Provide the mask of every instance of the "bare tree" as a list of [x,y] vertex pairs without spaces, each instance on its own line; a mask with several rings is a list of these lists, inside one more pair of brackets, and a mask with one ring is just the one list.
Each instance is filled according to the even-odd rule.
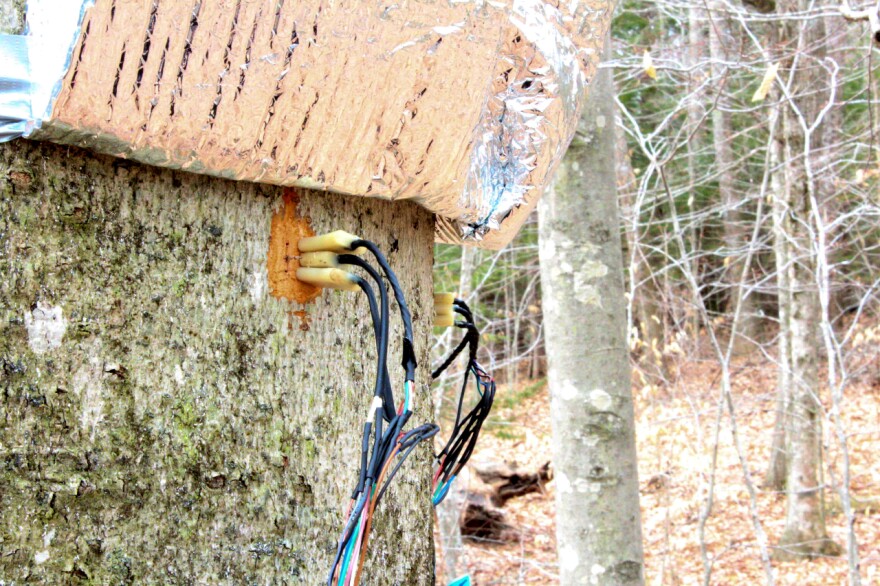
[[728,54],[733,51],[729,20],[725,12],[723,0],[714,0],[710,5],[712,17],[709,23],[709,41],[712,76],[718,94],[711,112],[712,134],[718,185],[718,200],[721,205],[725,271],[724,285],[729,313],[734,314],[737,297],[741,299],[739,330],[736,334],[734,348],[737,353],[743,353],[754,346],[752,342],[757,335],[759,326],[754,295],[740,295],[736,289],[742,280],[743,260],[750,233],[749,226],[744,223],[743,208],[747,202],[736,189],[735,182],[737,161],[732,151],[733,147],[730,107],[726,93],[729,73],[725,65],[729,61]]
[[[452,488],[446,498],[435,507],[437,515],[440,553],[446,578],[451,581],[458,577],[464,564],[464,546],[460,523],[462,511],[466,503],[467,495],[467,469],[461,472],[462,477]],[[460,253],[460,268],[457,295],[470,304],[474,302],[472,287],[474,264],[477,248],[462,245]],[[450,369],[446,369],[438,385],[438,392],[435,396],[435,420],[441,421],[445,384]],[[445,357],[453,345],[459,342],[449,334],[455,331],[454,327],[445,334],[439,345],[442,349],[438,354]]]
[[[780,141],[785,163],[780,170],[782,191],[773,195],[782,203],[784,220],[778,234],[787,240],[786,246],[776,248],[787,255],[776,263],[786,275],[788,288],[779,288],[779,303],[787,322],[783,329],[786,338],[780,346],[791,373],[784,412],[785,419],[787,470],[786,484],[787,506],[785,529],[779,541],[778,557],[838,555],[841,548],[828,537],[825,523],[822,445],[822,413],[819,394],[820,329],[821,317],[819,293],[816,283],[816,258],[811,214],[820,212],[812,208],[823,199],[813,166],[816,155],[814,149],[822,144],[823,118],[827,113],[824,102],[835,95],[823,87],[825,71],[820,64],[824,57],[825,23],[820,17],[801,21],[790,19],[781,23],[779,37],[780,42],[797,44],[798,50],[781,58],[785,99],[779,102],[781,125]],[[779,11],[792,13],[809,10],[811,3],[807,0],[783,0],[778,3]]]

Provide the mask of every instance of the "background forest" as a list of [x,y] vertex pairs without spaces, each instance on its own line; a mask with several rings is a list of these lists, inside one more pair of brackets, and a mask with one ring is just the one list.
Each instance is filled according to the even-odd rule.
[[[647,584],[880,584],[880,474],[876,456],[880,443],[880,321],[877,290],[880,283],[880,93],[877,10],[804,0],[750,0],[746,5],[722,0],[624,0],[612,24],[612,55],[601,67],[613,73],[613,95],[601,96],[617,105],[613,139],[625,274],[628,339],[632,360]],[[501,252],[437,245],[435,276],[439,289],[459,291],[482,318],[484,357],[501,384],[487,439],[475,460],[504,458],[534,471],[550,459],[550,437],[537,220],[535,216],[515,241]],[[508,502],[501,511],[511,529],[498,538],[461,537],[456,523],[441,522],[439,540],[447,574],[472,572],[478,584],[546,583],[559,576],[553,529],[555,486],[550,480],[539,491]],[[444,355],[455,340],[446,333],[435,350]],[[466,507],[466,495],[450,506]]]

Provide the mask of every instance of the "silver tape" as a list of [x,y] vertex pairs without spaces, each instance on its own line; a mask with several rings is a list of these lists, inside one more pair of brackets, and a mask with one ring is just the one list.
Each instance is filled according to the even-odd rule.
[[[474,152],[460,206],[466,212],[458,218],[461,239],[479,240],[490,231],[499,230],[503,221],[517,207],[525,203],[528,192],[538,190],[532,197],[538,198],[551,177],[534,177],[540,158],[544,168],[554,168],[574,131],[579,113],[579,100],[585,85],[578,49],[563,27],[566,16],[561,11],[542,0],[514,0],[510,13],[510,20],[541,56],[530,59],[513,53],[501,55],[500,60],[510,66],[502,69],[525,72],[507,83],[502,90],[489,98],[476,133]],[[545,113],[555,100],[560,100],[562,107],[551,119]]]
[[27,29],[25,35],[0,35],[0,141],[8,141],[18,137],[29,136],[51,113],[53,103],[59,92],[61,81],[69,66],[72,49],[80,33],[80,27],[86,8],[92,4],[92,0],[29,0],[27,12]]

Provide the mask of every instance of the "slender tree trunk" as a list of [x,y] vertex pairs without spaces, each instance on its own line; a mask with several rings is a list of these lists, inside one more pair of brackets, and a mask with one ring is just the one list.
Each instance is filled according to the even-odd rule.
[[662,351],[666,341],[665,334],[667,318],[665,308],[658,301],[661,294],[653,276],[649,260],[642,258],[640,249],[641,245],[639,236],[631,218],[635,211],[633,192],[636,188],[637,181],[633,172],[627,143],[624,137],[618,134],[615,138],[617,151],[616,158],[616,178],[618,186],[625,186],[619,200],[625,218],[623,231],[626,248],[629,280],[628,291],[631,295],[628,310],[627,331],[628,335],[636,335],[635,330],[637,327],[637,343],[632,344],[633,340],[628,337],[636,359],[639,373],[645,377],[645,382],[662,385],[668,381],[668,366]]
[[459,289],[458,294],[470,305],[476,306],[479,301],[477,297],[471,298],[474,293],[473,288],[473,277],[475,269],[476,254],[477,252],[475,248],[467,246],[462,246],[461,251],[460,271],[459,280]]
[[800,556],[838,555],[841,548],[828,537],[825,524],[823,475],[821,450],[822,420],[819,398],[819,301],[815,283],[810,234],[806,224],[809,220],[808,184],[803,167],[803,135],[799,124],[789,112],[784,112],[782,125],[786,151],[786,169],[790,175],[785,214],[790,218],[782,224],[789,229],[784,237],[788,240],[787,291],[780,291],[780,306],[786,306],[780,313],[786,317],[787,322],[783,329],[788,339],[781,342],[781,348],[789,354],[785,360],[789,366],[788,397],[784,404],[787,509],[785,529],[780,539],[777,557],[783,559]]
[[[777,381],[775,419],[771,443],[771,450],[768,469],[764,484],[768,488],[779,491],[784,490],[788,473],[786,445],[786,423],[787,403],[791,397],[791,336],[789,321],[791,287],[789,274],[792,264],[792,256],[786,234],[791,232],[790,220],[786,210],[790,191],[789,179],[783,164],[783,146],[784,139],[780,138],[771,144],[770,162],[773,169],[771,177],[771,188],[774,195],[772,205],[774,254],[775,258],[779,329],[777,337]],[[782,112],[780,106],[774,108],[772,114],[777,124]],[[773,94],[778,100],[778,94]]]
[[709,43],[714,84],[721,94],[711,115],[712,123],[712,138],[718,177],[718,190],[723,212],[723,238],[727,268],[724,282],[727,289],[727,313],[732,317],[736,310],[734,306],[738,299],[742,306],[737,332],[735,332],[734,349],[735,353],[744,353],[753,347],[759,324],[753,296],[736,294],[743,276],[742,262],[750,233],[749,227],[744,224],[744,215],[741,210],[742,196],[736,189],[735,157],[732,151],[732,131],[725,90],[727,51],[731,43],[728,20],[726,16],[727,7],[724,2],[714,1],[710,4],[712,19],[709,28]]
[[[515,389],[518,383],[519,369],[520,371],[519,358],[521,327],[523,314],[519,295],[517,279],[511,277],[511,285],[510,289],[513,326],[512,337],[512,379],[510,383],[510,388]],[[511,260],[511,265],[515,267],[517,264],[515,252],[510,252]]]
[[[433,217],[418,206],[310,192],[296,192],[148,167],[64,147],[18,140],[0,147],[0,458],[0,577],[15,583],[63,584],[78,579],[97,584],[318,584],[324,581],[357,472],[361,422],[370,400],[375,353],[368,307],[362,295],[326,292],[307,306],[288,299],[310,293],[297,287],[288,270],[307,217],[316,232],[342,228],[378,242],[389,254],[412,308],[420,364],[415,421],[430,418],[427,353],[431,311]],[[433,584],[430,493],[430,450],[426,445],[405,467],[377,514],[366,572],[370,584]],[[400,331],[393,331],[393,356],[399,356]]]
[[[699,176],[705,167],[700,160],[700,154],[703,148],[705,129],[700,127],[703,123],[704,109],[698,94],[694,94],[694,98],[690,100],[687,107],[688,129],[690,137],[687,142],[688,164],[688,212],[695,215],[697,208],[696,193],[701,177]],[[687,53],[689,72],[689,90],[695,93],[707,74],[703,62],[706,53],[707,13],[702,6],[692,3],[688,8],[688,46]],[[699,238],[696,222],[688,222],[687,240],[691,253],[688,259],[691,273],[695,275],[699,274],[698,262]],[[697,312],[691,310],[691,315],[684,327],[693,339],[699,339],[700,324]]]
[[[828,537],[825,522],[822,458],[822,418],[819,397],[819,327],[821,315],[815,276],[815,258],[810,227],[811,198],[821,186],[807,167],[817,159],[810,146],[822,146],[821,127],[816,128],[808,138],[803,125],[813,126],[827,93],[818,86],[824,81],[819,79],[811,61],[822,58],[825,31],[823,18],[782,21],[780,42],[798,46],[782,63],[783,77],[792,79],[789,93],[792,98],[781,104],[781,136],[787,189],[781,194],[786,220],[782,225],[788,248],[787,269],[788,291],[780,291],[780,306],[786,306],[788,362],[791,374],[789,399],[785,402],[787,474],[786,485],[787,503],[785,528],[779,542],[778,558],[838,555],[841,548]],[[809,0],[784,0],[778,5],[786,13],[802,12],[810,8]]]
[[509,290],[509,286],[505,281],[501,294],[503,294],[504,304],[504,340],[503,355],[506,363],[504,373],[504,381],[508,389],[510,388],[512,376],[511,367],[509,361],[511,354],[512,322]]
[[[505,305],[506,343],[505,360],[507,363],[505,381],[508,389],[512,391],[516,387],[517,377],[517,366],[515,359],[518,353],[518,317],[516,314],[517,305],[516,300],[516,281],[510,274],[505,277],[506,284],[504,289]],[[515,264],[512,254],[508,251],[501,254],[506,255],[510,260],[510,264]]]
[[602,69],[595,77],[578,133],[560,167],[554,189],[545,195],[540,205],[540,253],[551,404],[557,495],[557,536],[561,583],[565,586],[587,583],[597,586],[622,586],[643,584],[643,560],[629,359],[626,341],[626,314],[616,189],[613,90],[609,69]]
[[[464,553],[464,547],[460,524],[462,510],[467,496],[466,478],[462,478],[453,485],[448,495],[436,508],[439,534],[441,542],[443,565],[445,576],[449,581],[456,579],[461,572]],[[478,300],[470,298],[473,292],[472,283],[475,266],[476,249],[468,246],[461,246],[461,253],[458,295],[472,306],[477,306]],[[439,421],[441,413],[437,412],[434,417]],[[453,344],[459,343],[457,339],[453,339]],[[441,405],[439,400],[436,405]]]

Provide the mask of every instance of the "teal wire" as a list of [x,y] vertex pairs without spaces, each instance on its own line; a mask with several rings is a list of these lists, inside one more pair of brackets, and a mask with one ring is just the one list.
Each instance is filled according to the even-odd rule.
[[360,529],[360,522],[358,521],[356,525],[356,528],[347,547],[345,556],[343,560],[343,565],[340,572],[338,586],[344,586],[345,577],[348,569],[353,551]]
[[432,499],[432,503],[436,506],[447,494],[452,484],[456,478],[456,475],[452,475],[439,489],[439,490]]
[[476,388],[477,391],[480,397],[484,396],[483,395],[482,389],[480,385],[479,377],[476,372],[476,370],[472,368],[471,371],[474,375],[474,381]]

